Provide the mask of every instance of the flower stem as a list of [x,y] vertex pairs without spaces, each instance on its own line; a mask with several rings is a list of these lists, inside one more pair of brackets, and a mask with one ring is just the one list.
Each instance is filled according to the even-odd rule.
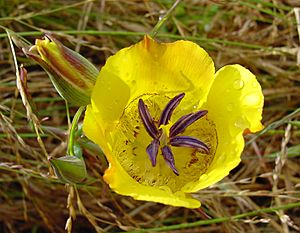
[[78,122],[82,113],[85,109],[85,106],[81,106],[77,111],[72,121],[72,122],[69,134],[69,140],[67,154],[72,155],[70,156],[75,156],[74,149],[74,142],[75,134]]
[[153,39],[157,34],[159,30],[169,18],[170,17],[172,12],[174,11],[177,6],[181,1],[182,0],[176,0],[172,6],[166,13],[163,17],[159,19],[159,20],[155,26],[152,30],[150,34],[150,35]]

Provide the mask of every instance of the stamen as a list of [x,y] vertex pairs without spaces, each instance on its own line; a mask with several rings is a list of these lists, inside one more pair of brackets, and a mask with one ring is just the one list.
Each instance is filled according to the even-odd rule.
[[159,126],[162,125],[166,125],[170,119],[172,114],[174,110],[178,105],[185,95],[185,93],[181,93],[170,100],[162,112],[159,121]]
[[181,133],[190,125],[208,113],[208,111],[204,110],[197,111],[197,112],[188,114],[183,116],[176,121],[169,130],[169,135],[166,129],[170,128],[167,126],[171,117],[173,112],[185,95],[183,92],[170,100],[163,110],[160,117],[159,122],[159,127],[156,126],[152,117],[147,107],[142,99],[139,99],[138,106],[138,110],[142,121],[145,128],[148,133],[153,139],[149,145],[147,146],[146,151],[153,167],[155,167],[157,162],[158,150],[160,148],[165,161],[175,174],[179,177],[179,173],[175,165],[175,160],[170,146],[179,147],[188,147],[203,151],[208,154],[209,152],[209,147],[205,143],[194,137],[186,136],[176,136]]
[[161,148],[162,154],[166,163],[167,163],[176,175],[179,176],[179,173],[175,166],[175,162],[173,154],[170,147],[169,146],[165,146]]
[[160,145],[160,141],[158,139],[154,139],[149,145],[146,149],[146,151],[151,161],[153,167],[157,166],[156,165],[156,158],[157,160],[158,150]]
[[172,146],[179,147],[190,147],[192,148],[204,150],[208,155],[209,151],[209,147],[203,142],[196,138],[188,136],[176,136],[170,139],[170,143]]
[[188,114],[182,117],[174,123],[170,129],[170,137],[173,137],[181,133],[190,125],[208,113],[208,111],[206,110],[200,110],[200,111],[190,114]]
[[155,139],[159,137],[160,135],[160,133],[156,126],[155,127],[154,121],[152,117],[149,112],[148,108],[147,107],[144,103],[142,99],[139,99],[139,100],[138,106],[139,114],[141,118],[146,130],[151,137]]

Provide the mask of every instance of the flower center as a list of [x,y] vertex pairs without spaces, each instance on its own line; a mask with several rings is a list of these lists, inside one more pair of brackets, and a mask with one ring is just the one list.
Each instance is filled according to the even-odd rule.
[[164,147],[162,146],[167,146],[169,139],[169,131],[170,125],[161,125],[160,127],[161,131],[161,135],[159,139],[160,143],[161,146]]
[[[159,125],[159,119],[166,105],[173,97],[166,94],[145,94],[131,101],[126,107],[119,121],[117,122],[113,131],[109,136],[110,140],[109,143],[116,160],[129,175],[140,184],[158,187],[164,189],[169,189],[175,192],[179,190],[190,182],[197,182],[200,176],[206,172],[213,159],[218,143],[216,127],[213,121],[206,115],[196,121],[184,130],[183,134],[202,140],[209,148],[208,153],[201,149],[191,147],[173,146],[170,143],[170,131],[172,126],[184,115],[190,112],[194,109],[195,102],[185,97],[179,107],[175,109],[171,117],[166,125]],[[165,133],[166,143],[171,149],[179,176],[175,174],[173,170],[163,157],[162,148],[165,144],[160,142],[156,159],[156,165],[152,167],[152,161],[147,159],[149,155],[146,150],[153,138],[146,129],[137,108],[140,99],[142,99],[152,116],[155,126],[162,136]],[[176,135],[181,137],[181,134]]]
[[142,99],[139,99],[138,108],[139,114],[145,128],[148,133],[153,139],[146,149],[146,151],[151,161],[153,167],[155,167],[159,148],[161,149],[163,157],[165,161],[170,167],[176,175],[180,174],[175,166],[175,162],[173,153],[170,146],[179,147],[188,147],[197,149],[205,151],[205,153],[209,153],[209,148],[205,143],[194,137],[186,136],[178,136],[178,134],[184,132],[186,128],[198,120],[202,117],[207,114],[206,110],[188,114],[183,116],[177,120],[169,129],[168,127],[172,114],[175,109],[179,104],[185,95],[183,92],[170,100],[165,107],[162,112],[160,116],[157,128],[151,115],[147,107]]

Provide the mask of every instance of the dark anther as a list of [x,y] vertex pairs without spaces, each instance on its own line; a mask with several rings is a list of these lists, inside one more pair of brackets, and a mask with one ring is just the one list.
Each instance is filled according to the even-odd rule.
[[170,147],[169,146],[165,146],[161,148],[162,153],[163,157],[166,162],[177,176],[179,175],[178,171],[175,166],[175,162],[173,154]]
[[139,99],[138,107],[139,113],[139,114],[146,129],[149,135],[153,138],[158,138],[160,134],[159,131],[155,125],[152,117],[149,112],[148,108],[147,107],[144,103],[142,99]]
[[186,94],[182,93],[176,96],[168,102],[168,103],[162,112],[160,117],[158,125],[166,125],[170,119],[172,114],[174,110],[178,105],[185,95]]
[[160,141],[158,139],[154,139],[148,146],[146,149],[146,151],[151,161],[153,167],[157,166],[156,165],[156,161],[158,153],[158,150],[160,145]]
[[176,122],[174,124],[170,129],[170,137],[173,137],[181,133],[190,125],[202,117],[207,114],[208,111],[204,110],[200,110],[200,111],[190,114],[188,114],[182,117]]
[[185,95],[183,92],[170,100],[162,112],[158,124],[157,128],[152,117],[150,114],[148,109],[142,99],[139,99],[138,106],[138,110],[144,126],[148,133],[153,139],[146,149],[146,151],[153,167],[156,166],[157,161],[157,157],[159,148],[161,148],[162,155],[165,161],[178,177],[179,173],[175,166],[175,162],[173,154],[171,149],[169,145],[177,147],[188,147],[204,151],[205,153],[209,153],[209,149],[207,145],[203,142],[196,138],[188,136],[176,136],[183,132],[190,125],[202,117],[207,114],[208,111],[204,110],[199,111],[185,115],[178,119],[172,126],[169,131],[169,137],[167,137],[167,133],[160,129],[160,125],[166,125],[168,124],[173,112]]
[[203,142],[196,138],[188,136],[176,136],[172,138],[170,138],[170,143],[172,146],[179,147],[190,147],[192,148],[204,150],[207,154],[209,151],[209,149],[207,145]]

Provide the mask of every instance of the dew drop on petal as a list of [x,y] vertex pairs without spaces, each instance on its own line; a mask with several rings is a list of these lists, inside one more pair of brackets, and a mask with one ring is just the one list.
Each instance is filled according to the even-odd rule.
[[247,128],[247,125],[244,119],[240,118],[238,118],[235,122],[235,124],[234,122],[235,127],[242,129]]
[[252,84],[253,89],[254,88],[258,87],[258,82],[257,81],[253,81]]
[[220,163],[224,163],[226,161],[226,157],[225,153],[223,153],[219,156],[218,160]]
[[171,191],[169,187],[164,185],[163,185],[159,187],[159,189],[165,191],[170,192]]
[[244,86],[244,81],[240,79],[236,79],[233,84],[234,89],[239,90],[243,88]]
[[261,103],[261,98],[258,94],[254,93],[253,93],[246,95],[243,100],[243,104],[247,106],[254,106],[259,105],[260,101]]
[[234,107],[234,103],[229,103],[227,106],[227,110],[229,111],[233,111]]
[[118,105],[119,101],[115,100],[112,101],[113,105]]
[[204,180],[206,180],[208,177],[208,175],[204,173],[205,174],[202,174],[200,178]]

